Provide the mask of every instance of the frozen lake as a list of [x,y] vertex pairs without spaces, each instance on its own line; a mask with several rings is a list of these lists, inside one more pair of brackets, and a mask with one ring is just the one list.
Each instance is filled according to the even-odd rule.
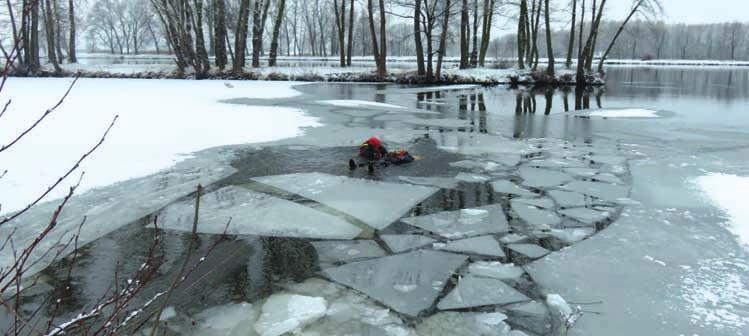
[[[612,68],[605,87],[585,91],[466,86],[433,88],[379,84],[302,84],[292,89],[273,82],[282,93],[259,92],[255,82],[231,83],[231,90],[222,82],[183,82],[197,92],[206,86],[214,91],[196,97],[205,109],[221,106],[206,124],[194,110],[187,120],[167,114],[175,145],[150,146],[159,139],[139,138],[147,157],[128,149],[130,137],[117,138],[109,153],[138,161],[167,151],[169,156],[133,175],[122,173],[118,180],[140,176],[111,186],[100,183],[73,202],[53,237],[62,237],[87,214],[84,243],[72,281],[66,281],[65,261],[45,260],[39,268],[40,286],[24,295],[23,312],[32,312],[48,297],[62,297],[59,324],[92,306],[109,288],[118,264],[122,275],[132,273],[144,259],[154,231],[149,225],[153,216],[159,215],[165,262],[160,273],[133,303],[138,306],[168,286],[187,252],[195,185],[202,182],[207,190],[201,199],[200,246],[192,257],[203,254],[231,216],[230,241],[216,248],[174,294],[167,325],[174,333],[250,335],[278,335],[294,330],[310,335],[554,335],[564,330],[565,299],[578,319],[568,335],[748,335],[749,324],[749,267],[747,263],[747,213],[742,204],[749,175],[749,69]],[[423,158],[409,165],[380,168],[373,177],[359,171],[349,172],[345,164],[363,138],[379,135],[390,149],[404,148]],[[57,204],[43,204],[14,224],[20,242],[29,238]],[[135,97],[149,97],[150,104],[127,103],[135,109],[158,102],[159,94],[140,88]],[[210,130],[193,143],[192,134],[200,125]],[[200,150],[172,166],[176,154]],[[123,134],[133,134],[139,125],[125,122]],[[183,111],[193,105],[170,86],[181,101]],[[269,132],[284,122],[283,135]],[[2,251],[0,260],[5,266],[10,256]],[[10,317],[3,313],[0,323],[7,325]]]

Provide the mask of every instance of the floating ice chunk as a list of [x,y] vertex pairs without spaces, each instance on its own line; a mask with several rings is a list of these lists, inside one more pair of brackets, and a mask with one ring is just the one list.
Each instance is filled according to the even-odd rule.
[[253,325],[259,314],[252,304],[244,302],[239,303],[232,303],[225,305],[211,307],[193,316],[193,320],[197,322],[196,327],[192,334],[195,335],[215,335],[219,334],[224,335],[238,336],[243,335],[255,335]]
[[535,228],[554,227],[561,223],[561,219],[554,212],[546,210],[539,209],[531,205],[513,200],[511,203],[512,210],[524,221]]
[[492,161],[508,167],[513,167],[520,163],[521,159],[521,156],[517,154],[491,154],[487,157]]
[[560,207],[577,207],[586,206],[587,202],[584,194],[573,192],[556,190],[552,190],[548,192],[548,193]]
[[[200,219],[197,231],[204,233],[222,234],[230,216],[232,220],[227,232],[231,234],[246,234],[271,236],[352,239],[360,233],[361,229],[341,218],[292,202],[254,191],[238,186],[228,186],[202,196],[200,207]],[[192,230],[194,211],[194,200],[185,200],[167,206],[159,215],[160,227],[188,232]]]
[[443,189],[453,189],[457,187],[458,183],[455,178],[443,177],[419,177],[403,176],[399,176],[399,179],[405,182],[412,184],[419,185],[432,186],[437,187]]
[[488,161],[464,160],[460,161],[454,162],[449,163],[449,166],[456,168],[460,168],[485,172],[490,172],[495,171],[502,168],[502,166],[494,162]]
[[172,306],[167,306],[162,312],[159,320],[161,321],[165,321],[174,318],[177,314],[175,308]]
[[552,311],[556,312],[562,323],[567,322],[572,316],[574,312],[567,302],[558,294],[548,294],[546,297],[546,302]]
[[529,239],[529,237],[519,234],[514,233],[503,236],[499,239],[502,243],[506,244],[519,243]]
[[520,203],[535,206],[540,208],[549,209],[553,208],[554,207],[554,203],[551,199],[547,198],[516,198],[512,200],[512,201],[516,203]]
[[510,181],[506,180],[499,180],[491,183],[493,190],[497,193],[505,194],[516,195],[523,197],[537,197],[538,194],[530,191],[521,187]]
[[453,290],[437,304],[438,309],[445,310],[458,309],[491,305],[502,305],[530,300],[528,297],[501,281],[496,279],[479,277],[469,274],[461,279]]
[[336,106],[345,107],[365,108],[369,107],[371,108],[398,109],[405,109],[405,107],[390,104],[375,102],[359,100],[323,100],[316,103],[318,103]]
[[594,163],[604,164],[618,166],[623,166],[626,162],[627,158],[626,157],[610,155],[592,155],[585,157],[589,160]]
[[602,212],[587,208],[572,208],[570,209],[559,210],[560,214],[567,217],[572,218],[586,224],[592,225],[598,222],[605,220],[609,218],[609,212]]
[[619,199],[627,198],[629,194],[629,188],[625,186],[615,185],[605,183],[581,181],[573,181],[563,186],[564,189],[577,192],[596,197],[605,201],[617,203]]
[[[429,308],[441,291],[444,284],[457,268],[461,266],[468,257],[451,253],[428,250],[420,250],[412,252],[345,264],[341,266],[324,270],[324,274],[334,281],[362,292],[397,311],[410,316],[415,316],[425,309]],[[408,292],[399,291],[395,286],[412,286],[417,286]],[[434,286],[434,282],[439,282],[441,286]]]
[[547,255],[550,251],[540,246],[533,244],[510,244],[506,247],[517,253],[527,257],[531,259],[537,259]]
[[524,273],[523,269],[511,263],[505,264],[498,262],[478,261],[469,265],[468,272],[474,276],[492,278],[500,280],[516,280],[521,277]]
[[721,209],[727,214],[731,225],[730,230],[738,236],[740,242],[749,246],[749,208],[745,204],[746,200],[749,199],[749,176],[741,176],[730,174],[711,173],[697,178],[693,181],[705,195],[712,204]]
[[624,184],[624,182],[618,177],[612,174],[608,173],[604,173],[593,176],[592,179],[595,181],[610,183],[617,184]]
[[586,168],[588,165],[583,160],[570,158],[547,158],[549,159],[535,160],[527,161],[527,165],[531,167],[546,168]]
[[645,109],[637,109],[632,108],[628,109],[603,109],[595,110],[585,115],[590,117],[613,118],[656,118],[660,117],[657,113],[657,111]]
[[501,205],[496,204],[470,209],[464,209],[457,211],[442,212],[430,215],[404,218],[401,221],[407,224],[415,226],[451,239],[495,233],[502,233],[509,232],[509,226]]
[[591,177],[597,174],[598,170],[597,169],[589,168],[567,168],[563,169],[563,171],[569,174],[571,174],[575,176],[584,177]]
[[297,330],[306,325],[324,316],[327,309],[327,301],[321,297],[315,297],[290,294],[275,294],[270,296],[262,306],[262,313],[254,325],[254,329],[262,336],[279,336]]
[[376,229],[383,229],[408,212],[411,208],[431,195],[438,190],[436,188],[403,184],[390,183],[336,176],[320,173],[301,173],[297,174],[270,176],[254,178],[255,181],[273,186],[311,199],[348,214],[361,220]]
[[472,174],[460,172],[455,178],[457,180],[462,182],[471,183],[483,183],[489,181],[491,178],[488,176],[480,174]]
[[328,263],[347,262],[352,260],[379,257],[384,256],[385,252],[375,241],[369,240],[353,240],[351,241],[317,241],[311,242],[317,252],[320,263]]
[[594,228],[572,228],[568,229],[555,229],[551,230],[550,235],[558,239],[562,242],[567,245],[571,245],[583,240],[591,236],[596,232]]
[[481,236],[479,237],[469,238],[450,242],[441,248],[443,250],[461,253],[468,253],[501,258],[507,257],[506,256],[498,242],[491,236]]
[[544,169],[528,167],[522,167],[517,171],[522,179],[523,177],[523,185],[526,186],[536,188],[544,188],[557,186],[570,181],[573,179],[570,175],[565,173]]
[[550,333],[552,328],[552,322],[550,314],[546,306],[540,302],[534,301],[514,304],[504,307],[507,309],[508,321],[514,324],[522,327],[530,331],[540,335],[545,335]]
[[510,332],[510,327],[503,321],[508,317],[500,312],[488,313],[441,312],[424,319],[421,323],[416,326],[416,331],[419,336],[504,336]]
[[407,250],[414,249],[433,243],[435,240],[431,238],[425,236],[419,235],[379,235],[383,240],[387,244],[391,251],[398,253],[403,252]]

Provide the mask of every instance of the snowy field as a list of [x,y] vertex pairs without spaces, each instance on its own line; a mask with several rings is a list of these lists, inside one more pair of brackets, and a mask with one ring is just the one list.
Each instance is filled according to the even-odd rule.
[[[315,118],[306,115],[299,108],[259,107],[222,103],[221,100],[244,97],[265,99],[290,97],[300,94],[292,88],[293,82],[221,81],[188,82],[176,80],[136,80],[80,79],[62,105],[41,124],[20,142],[9,150],[0,154],[0,169],[9,171],[0,181],[0,200],[3,212],[21,208],[41,193],[74,164],[76,160],[97,142],[115,115],[119,115],[117,123],[102,146],[80,167],[85,174],[78,192],[95,187],[149,174],[171,166],[198,150],[216,146],[270,141],[298,135],[304,127],[314,127],[319,125]],[[0,125],[0,143],[5,144],[57,102],[71,83],[71,79],[40,79],[10,78],[0,98],[13,100]],[[67,193],[67,187],[57,189],[48,199],[59,197]],[[75,175],[63,185],[73,185],[79,175]]]

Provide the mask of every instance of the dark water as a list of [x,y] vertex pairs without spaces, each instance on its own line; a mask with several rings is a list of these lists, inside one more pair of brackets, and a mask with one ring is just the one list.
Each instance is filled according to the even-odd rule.
[[[382,84],[311,84],[297,87],[304,93],[317,99],[358,99],[392,104],[436,112],[423,118],[468,120],[471,126],[457,131],[499,134],[515,138],[556,137],[574,140],[591,140],[610,126],[598,120],[574,117],[568,114],[578,109],[594,108],[644,108],[667,112],[669,123],[683,123],[685,128],[709,124],[745,131],[749,125],[749,69],[695,69],[611,68],[606,87],[583,90],[538,88],[485,87],[474,90],[444,91],[420,91],[412,87]],[[175,293],[172,305],[187,313],[194,313],[213,305],[234,301],[256,301],[281,288],[287,281],[300,281],[315,275],[319,271],[316,252],[307,239],[259,237],[227,237],[231,240],[210,253],[205,267],[194,273],[181,291],[198,295]],[[86,246],[81,252],[71,280],[66,280],[70,256],[42,273],[52,291],[27,296],[22,307],[25,312],[31,312],[49,297],[62,297],[59,315],[69,318],[69,314],[89,308],[110,289],[113,274],[132,274],[145,258],[156,231],[148,228],[153,214],[148,214],[141,221],[122,228]],[[422,176],[454,176],[459,170],[449,167],[447,163],[462,160],[463,156],[438,150],[432,140],[424,137],[409,145],[409,150],[425,155],[425,161],[412,167],[388,167],[371,176],[359,171],[349,172],[344,165],[355,149],[343,147],[310,150],[279,147],[245,150],[233,164],[240,172],[208,188],[215,189],[225,185],[246,184],[251,177],[313,171],[396,182],[399,175]],[[415,215],[499,203],[508,208],[508,200],[494,194],[489,185],[462,183],[457,189],[439,191],[412,211]],[[162,270],[137,302],[142,302],[171,283],[175,268],[184,260],[190,235],[180,232],[162,231],[156,252],[165,262]],[[203,255],[220,236],[200,235],[198,248],[191,258]],[[365,118],[351,123],[386,128],[388,123]],[[394,224],[387,232],[402,232],[410,230],[404,225]],[[287,104],[312,109],[321,108],[290,100]],[[548,248],[559,247],[540,241]],[[40,312],[42,316],[53,313],[47,310]]]

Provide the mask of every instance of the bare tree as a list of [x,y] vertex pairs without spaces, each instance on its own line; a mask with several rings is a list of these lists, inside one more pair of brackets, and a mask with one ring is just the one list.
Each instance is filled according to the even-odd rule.
[[346,18],[346,0],[341,0],[341,5],[339,10],[338,0],[334,0],[334,4],[333,4],[336,21],[336,25],[338,36],[339,55],[340,61],[340,66],[345,68],[346,64],[346,48],[345,44]]
[[77,63],[76,46],[76,28],[75,9],[74,0],[69,0],[68,3],[69,38],[68,49],[68,59],[69,63]]
[[598,67],[598,72],[602,75],[604,72],[604,63],[609,54],[614,46],[618,38],[624,29],[627,24],[634,15],[640,11],[644,9],[651,12],[661,10],[660,3],[656,0],[636,0],[633,4],[631,9],[624,21],[622,23],[612,39],[611,40],[606,50],[603,54],[599,62]]
[[269,66],[275,66],[278,49],[278,42],[279,32],[283,18],[284,18],[285,0],[278,0],[276,20],[275,18],[274,24],[271,42],[271,46],[269,58]]
[[[351,67],[352,64],[353,43],[354,21],[354,16],[355,12],[354,5],[354,0],[351,0],[349,8],[349,27],[348,31],[347,52],[347,57],[346,64]],[[344,1],[346,0],[341,0]]]
[[547,56],[548,60],[548,64],[546,72],[548,76],[553,78],[555,74],[555,62],[553,48],[552,43],[552,39],[550,21],[549,0],[544,0],[545,23],[546,33]]
[[463,69],[468,67],[468,60],[469,56],[468,54],[470,34],[469,22],[468,5],[468,0],[462,0],[461,5],[460,37],[460,68]]
[[575,30],[577,22],[576,23],[577,4],[577,0],[572,0],[571,12],[572,10],[571,19],[570,30],[568,46],[567,55],[565,65],[567,69],[570,69],[572,65],[572,55],[574,47],[575,37]]
[[45,0],[44,3],[43,17],[45,22],[45,29],[47,44],[47,53],[49,62],[52,64],[56,73],[60,73],[62,70],[58,62],[58,58],[56,54],[55,45],[56,45],[55,36],[55,22],[54,13],[50,2],[55,0]]
[[442,61],[445,53],[446,45],[446,40],[450,15],[450,11],[451,5],[450,0],[445,0],[445,7],[443,15],[442,30],[440,35],[440,39],[438,53],[438,57],[435,75],[438,80],[441,80]]
[[254,5],[253,16],[252,56],[252,67],[256,68],[260,66],[260,54],[262,50],[263,38],[264,30],[268,12],[268,8],[270,4],[270,0],[256,0]]
[[245,65],[245,58],[246,42],[249,25],[249,12],[250,0],[240,0],[240,7],[239,5],[237,24],[235,32],[235,42],[234,53],[235,55],[232,68],[234,72],[242,72]]
[[368,17],[374,57],[377,69],[377,74],[380,76],[385,76],[387,72],[386,67],[387,46],[386,39],[386,24],[384,0],[379,0],[379,21],[380,25],[379,40],[380,40],[378,44],[377,34],[375,29],[373,5],[373,0],[367,0]]
[[215,63],[218,69],[223,71],[225,69],[227,62],[226,46],[227,46],[226,40],[227,36],[226,21],[225,4],[224,0],[212,0],[213,2],[212,6],[214,17],[214,43]]
[[484,0],[483,14],[482,27],[482,37],[480,50],[479,55],[479,65],[484,67],[489,44],[491,40],[491,35],[492,23],[494,14],[495,6],[495,0]]

